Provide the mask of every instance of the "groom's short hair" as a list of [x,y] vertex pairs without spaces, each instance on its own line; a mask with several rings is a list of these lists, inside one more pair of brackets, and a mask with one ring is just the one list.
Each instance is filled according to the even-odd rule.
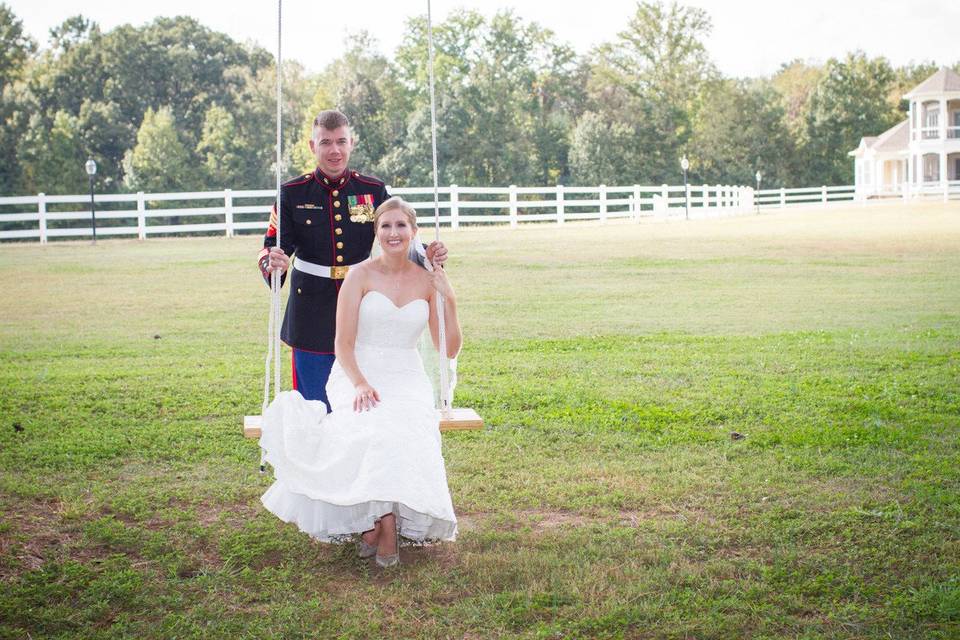
[[332,109],[321,111],[315,118],[313,124],[313,130],[312,132],[314,140],[316,140],[320,127],[332,131],[342,127],[347,127],[350,133],[350,137],[353,138],[353,132],[349,120],[346,115],[338,110]]

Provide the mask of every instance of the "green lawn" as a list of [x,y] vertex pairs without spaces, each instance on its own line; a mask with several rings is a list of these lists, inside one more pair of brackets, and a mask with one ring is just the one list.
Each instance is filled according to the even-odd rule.
[[462,533],[456,543],[404,549],[399,570],[377,571],[347,548],[317,544],[263,510],[258,499],[272,479],[257,473],[258,445],[240,436],[242,415],[260,412],[269,297],[255,270],[256,237],[0,245],[0,274],[8,293],[0,317],[0,638],[959,638],[960,619],[960,203],[781,213],[713,221],[470,229],[445,233],[466,336],[456,404],[476,408],[488,422],[484,432],[445,434],[444,455]]

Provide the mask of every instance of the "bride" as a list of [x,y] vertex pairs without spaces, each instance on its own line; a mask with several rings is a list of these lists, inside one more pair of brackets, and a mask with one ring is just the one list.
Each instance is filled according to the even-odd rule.
[[260,499],[268,510],[318,540],[334,543],[360,532],[359,554],[383,567],[399,564],[399,536],[417,541],[456,539],[457,527],[442,457],[438,413],[434,407],[433,391],[417,349],[417,340],[427,325],[438,349],[437,293],[443,296],[447,354],[455,357],[462,343],[454,292],[442,268],[428,271],[407,258],[411,243],[416,241],[416,211],[400,197],[391,197],[376,210],[373,225],[383,254],[352,267],[342,285],[337,306],[335,349],[336,357],[326,389],[333,412],[328,414],[322,401],[307,401],[296,391],[281,393],[264,414],[261,445],[277,479]]

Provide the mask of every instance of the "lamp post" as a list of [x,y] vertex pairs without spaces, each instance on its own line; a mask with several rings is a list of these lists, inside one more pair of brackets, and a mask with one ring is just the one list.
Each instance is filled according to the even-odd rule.
[[762,172],[758,169],[755,175],[756,183],[756,191],[754,199],[756,211],[759,212],[759,194],[762,178]]
[[84,165],[89,178],[90,188],[90,205],[92,221],[93,241],[94,245],[96,242],[96,223],[95,212],[94,189],[94,182],[97,166],[95,162],[91,156]]
[[687,171],[689,167],[689,162],[685,154],[680,161],[683,172],[685,203],[685,216],[686,220],[689,220],[689,190],[687,176]]

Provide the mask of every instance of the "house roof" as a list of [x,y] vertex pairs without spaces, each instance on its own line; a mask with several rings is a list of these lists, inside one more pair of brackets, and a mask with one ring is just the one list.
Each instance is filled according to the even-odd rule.
[[922,95],[939,94],[956,92],[960,92],[960,74],[945,66],[944,66],[917,86],[911,91],[904,95],[905,99]]
[[848,153],[848,155],[855,156],[860,156],[869,149],[877,153],[895,153],[908,150],[909,142],[909,120],[907,119],[890,128],[879,136],[871,137],[863,137],[858,148]]
[[895,152],[907,149],[909,145],[909,120],[905,119],[879,136],[871,146],[872,149],[877,152]]

